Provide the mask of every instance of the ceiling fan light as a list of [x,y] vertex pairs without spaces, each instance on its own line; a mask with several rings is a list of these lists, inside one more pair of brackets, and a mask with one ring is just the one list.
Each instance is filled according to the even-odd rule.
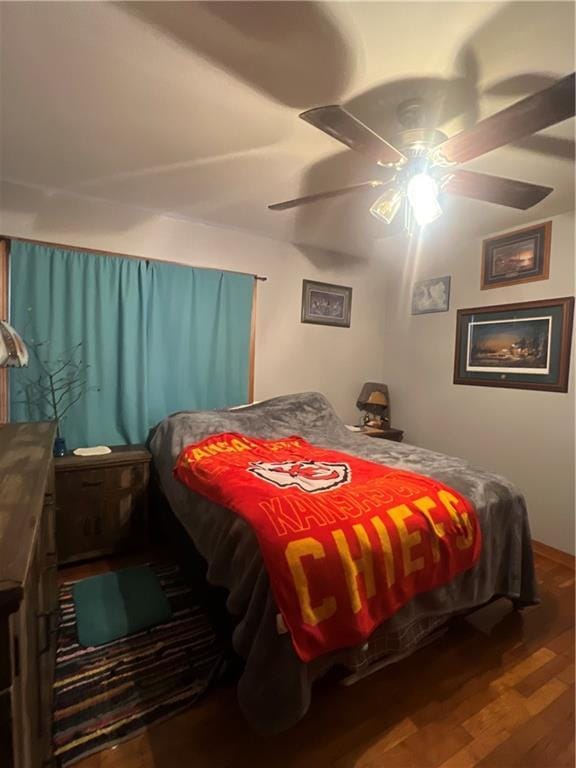
[[439,188],[437,183],[432,177],[425,173],[420,173],[413,176],[409,181],[407,187],[407,196],[416,220],[419,226],[424,226],[434,221],[442,214],[442,210],[438,202],[438,196]]
[[392,188],[385,191],[374,203],[370,209],[370,213],[379,220],[389,224],[392,222],[400,206],[402,197],[399,189]]

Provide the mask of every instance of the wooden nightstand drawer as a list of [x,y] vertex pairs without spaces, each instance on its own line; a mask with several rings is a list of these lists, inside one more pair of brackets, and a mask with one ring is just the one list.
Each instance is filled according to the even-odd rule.
[[58,557],[59,564],[132,549],[145,544],[147,528],[148,483],[150,454],[141,448],[127,446],[113,449],[111,454],[84,458],[69,456],[55,460],[56,476],[57,520],[56,526]]
[[115,467],[109,467],[105,473],[105,485],[106,491],[113,491],[126,489],[137,490],[147,487],[149,476],[149,468],[148,463],[142,463],[131,465],[123,465]]
[[64,471],[59,471],[57,477],[57,491],[59,504],[62,498],[67,498],[71,496],[80,496],[85,493],[87,489],[94,488],[104,488],[106,475],[106,470],[102,469],[87,469],[80,471],[76,470]]
[[149,470],[147,462],[133,465],[125,464],[98,469],[91,469],[59,471],[58,484],[60,496],[75,496],[84,494],[89,488],[100,488],[107,492],[120,490],[145,488],[148,484]]

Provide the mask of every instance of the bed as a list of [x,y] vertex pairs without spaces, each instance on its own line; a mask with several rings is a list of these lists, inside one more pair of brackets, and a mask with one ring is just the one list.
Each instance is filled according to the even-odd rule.
[[[350,681],[400,659],[439,636],[453,616],[466,613],[499,597],[511,598],[517,608],[538,602],[528,519],[524,499],[514,485],[499,475],[471,466],[466,461],[406,444],[370,439],[348,430],[325,397],[318,393],[304,393],[279,397],[240,409],[177,413],[164,420],[153,430],[150,446],[160,488],[174,514],[207,564],[206,577],[209,583],[226,589],[226,608],[234,619],[232,645],[244,663],[238,686],[239,705],[248,721],[258,730],[273,732],[287,729],[303,717],[309,707],[313,682],[335,667],[346,669]],[[415,597],[375,631],[364,645],[328,654],[304,664],[294,652],[289,635],[278,633],[277,611],[255,536],[248,524],[233,512],[193,493],[173,477],[172,471],[179,453],[186,445],[221,432],[240,432],[252,437],[279,438],[297,434],[315,444],[435,478],[467,496],[476,507],[483,536],[483,549],[478,563],[446,585]]]

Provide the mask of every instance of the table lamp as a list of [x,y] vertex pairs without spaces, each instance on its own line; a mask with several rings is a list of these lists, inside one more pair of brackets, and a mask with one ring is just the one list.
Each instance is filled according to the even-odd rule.
[[24,367],[28,365],[29,356],[28,351],[21,337],[6,321],[0,320],[0,367]]
[[364,383],[356,404],[357,408],[365,412],[363,420],[363,425],[379,429],[385,429],[389,423],[388,411],[389,407],[388,387],[382,383]]

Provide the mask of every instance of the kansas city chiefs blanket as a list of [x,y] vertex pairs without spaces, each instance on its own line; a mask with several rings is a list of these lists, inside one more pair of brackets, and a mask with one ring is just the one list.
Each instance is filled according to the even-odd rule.
[[249,523],[257,536],[276,601],[299,657],[305,662],[332,650],[360,644],[383,622],[417,594],[438,587],[473,565],[480,554],[481,534],[475,510],[468,499],[436,480],[312,445],[298,436],[277,440],[252,439],[237,433],[223,433],[184,447],[174,470],[176,477],[196,492],[237,513]]

